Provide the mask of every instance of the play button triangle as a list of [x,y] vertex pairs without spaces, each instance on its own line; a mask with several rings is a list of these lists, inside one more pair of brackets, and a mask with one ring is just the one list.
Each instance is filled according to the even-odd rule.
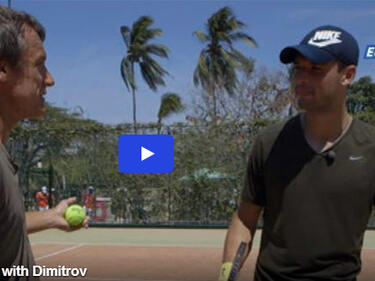
[[147,149],[142,146],[141,147],[141,161],[143,161],[150,157],[154,155],[154,154],[156,154],[151,151]]

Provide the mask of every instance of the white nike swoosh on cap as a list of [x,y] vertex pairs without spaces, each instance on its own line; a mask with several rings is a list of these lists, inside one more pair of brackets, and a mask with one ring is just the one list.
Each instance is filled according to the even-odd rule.
[[314,41],[312,37],[308,42],[308,44],[313,45],[319,47],[323,47],[334,44],[342,43],[342,41],[338,39],[330,39],[318,42]]

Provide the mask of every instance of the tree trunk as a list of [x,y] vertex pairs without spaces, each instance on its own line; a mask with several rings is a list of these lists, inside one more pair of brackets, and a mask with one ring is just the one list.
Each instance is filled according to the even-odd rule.
[[162,126],[161,122],[161,118],[158,118],[158,120],[157,125],[158,123],[157,132],[158,136],[159,135],[161,131],[161,126]]
[[136,104],[135,89],[132,89],[133,105],[133,119],[134,133],[137,134],[137,128],[136,113]]
[[209,91],[209,95],[212,96],[212,112],[210,108],[210,113],[212,121],[216,122],[217,118],[217,108],[216,91],[215,82],[213,78],[211,76],[210,80]]
[[217,117],[217,103],[216,96],[216,92],[213,88],[213,121],[216,121]]
[[[137,128],[136,111],[136,101],[135,90],[135,85],[133,85],[134,87],[131,87],[132,89],[133,108],[133,119],[134,133],[137,134]],[[134,62],[132,62],[131,67],[132,69],[133,81],[135,81],[134,72]]]

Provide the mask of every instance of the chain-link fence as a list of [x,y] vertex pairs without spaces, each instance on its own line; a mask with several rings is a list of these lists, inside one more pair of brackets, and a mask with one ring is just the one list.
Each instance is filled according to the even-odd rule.
[[[48,136],[37,136],[33,130],[27,135],[14,136],[10,150],[14,157],[20,162],[20,183],[25,195],[26,209],[36,209],[36,194],[42,186],[48,186],[53,199],[49,202],[53,204],[69,196],[76,196],[79,203],[84,204],[88,191],[88,186],[94,186],[94,199],[92,220],[99,223],[120,224],[134,224],[143,225],[147,224],[170,225],[226,225],[230,219],[233,212],[238,206],[242,188],[246,163],[254,137],[260,129],[270,122],[258,122],[252,124],[235,122],[224,123],[179,124],[160,128],[154,125],[140,127],[138,133],[145,134],[167,133],[173,136],[175,141],[175,168],[171,174],[123,174],[118,171],[118,160],[117,143],[119,135],[132,133],[131,126],[118,126],[88,130],[84,128],[59,128],[59,135],[54,131],[47,132]],[[28,168],[22,165],[22,160],[36,156],[38,163]],[[375,217],[371,217],[370,226],[375,228]],[[32,149],[33,142],[35,147],[45,145],[44,149]],[[69,137],[65,130],[73,131]],[[60,137],[62,134],[66,139]]]

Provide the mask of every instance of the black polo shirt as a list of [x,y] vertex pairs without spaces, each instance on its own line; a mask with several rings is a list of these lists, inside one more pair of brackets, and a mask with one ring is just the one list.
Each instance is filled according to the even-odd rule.
[[334,153],[317,153],[310,147],[305,138],[299,115],[288,121],[268,128],[256,140],[249,160],[245,187],[243,191],[243,199],[264,207],[264,225],[254,281],[284,281],[301,280],[305,281],[334,280],[354,280],[361,268],[360,254],[365,230],[371,213],[375,191],[375,128],[355,118],[344,136],[329,149]]

